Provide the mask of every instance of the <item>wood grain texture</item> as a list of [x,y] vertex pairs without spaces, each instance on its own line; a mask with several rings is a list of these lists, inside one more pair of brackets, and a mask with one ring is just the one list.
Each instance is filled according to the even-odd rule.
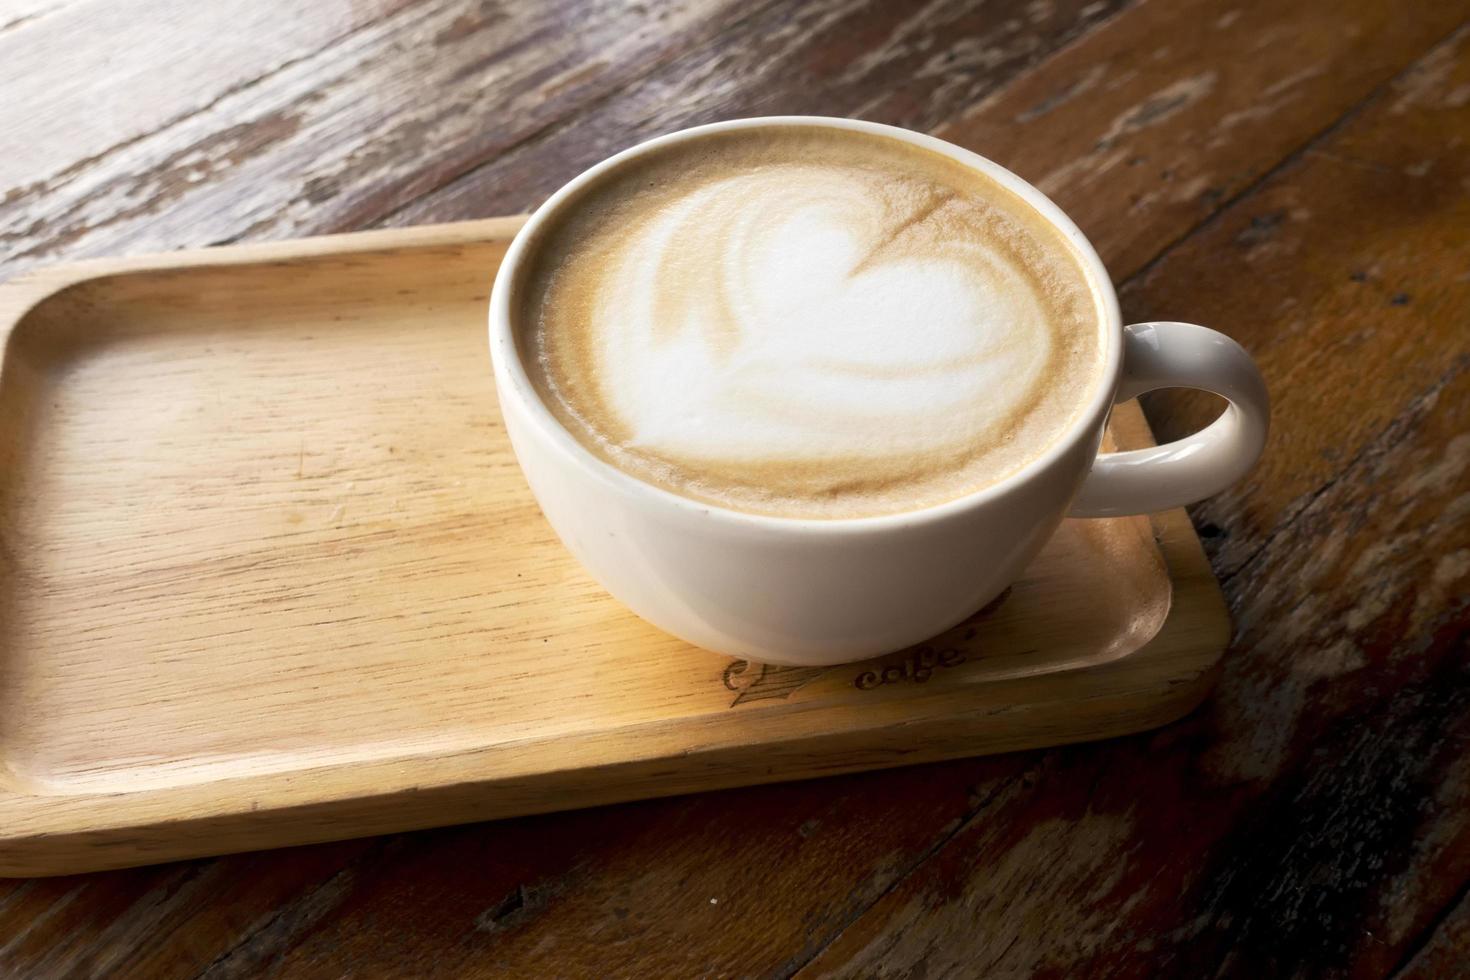
[[[122,4],[86,2],[48,10],[49,5],[29,4],[16,12],[23,28],[0,36],[0,86],[9,96],[0,103],[0,130],[19,136],[0,158],[0,184],[18,196],[40,190],[33,182],[51,180],[82,158],[97,158],[156,130],[208,109],[218,101],[300,60],[405,5],[405,0],[370,0],[323,12],[285,2],[265,3],[243,0],[196,4],[174,0]],[[98,87],[92,71],[105,63],[111,85]],[[160,70],[158,54],[172,53],[168,70]]]
[[[1274,395],[1292,389],[1260,476],[1195,513],[1243,631],[1226,660],[1225,685],[1204,711],[1158,734],[1089,747],[976,760],[81,878],[0,883],[0,968],[18,976],[387,975],[788,975],[814,960],[834,973],[860,961],[875,975],[976,975],[982,966],[1051,963],[1069,975],[1447,976],[1464,963],[1465,812],[1463,547],[1440,533],[1462,494],[1464,373],[1444,356],[1462,350],[1467,308],[1442,282],[1466,251],[1448,224],[1424,224],[1455,188],[1457,124],[1438,114],[1466,105],[1461,52],[1439,45],[1468,15],[1463,3],[1132,3],[842,4],[833,0],[790,10],[755,3],[684,35],[613,88],[594,84],[533,127],[534,93],[497,118],[517,139],[465,154],[446,140],[395,140],[384,154],[335,155],[334,139],[361,146],[360,130],[317,123],[299,152],[269,140],[271,111],[298,104],[268,78],[192,126],[87,165],[103,195],[89,212],[84,190],[12,197],[0,211],[8,271],[60,258],[517,211],[608,150],[667,127],[747,111],[822,111],[934,128],[1039,180],[1086,156],[1048,187],[1098,241],[1115,276],[1153,273],[1125,291],[1130,314],[1199,318],[1256,346],[1312,338],[1265,360]],[[415,44],[352,62],[353,41],[379,37],[369,27],[343,44],[341,58],[376,81],[335,108],[386,131],[407,110],[353,108],[413,79]],[[1335,170],[1318,170],[1304,220],[1254,202],[1284,171],[1324,165],[1307,150],[1325,134],[1364,138]],[[1186,431],[1209,412],[1189,399],[1155,398],[1149,408],[1160,436]],[[505,15],[461,42],[466,60],[504,44]],[[312,176],[333,176],[345,201],[317,210],[301,199]],[[187,166],[201,148],[236,146],[257,164]],[[481,76],[472,71],[436,89],[494,115],[496,102],[469,96]],[[1400,120],[1427,155],[1402,163],[1391,152]],[[395,16],[454,19],[480,8],[419,5]],[[1120,121],[1121,161],[1092,147]],[[418,199],[412,174],[453,156]],[[1378,104],[1391,115],[1370,133],[1352,127]],[[176,217],[164,190],[207,203]],[[331,75],[336,47],[297,68]],[[1300,322],[1280,313],[1304,275]],[[583,7],[588,31],[622,9]],[[919,895],[937,910],[917,915],[893,894]],[[1372,263],[1386,258],[1402,280],[1373,279]],[[1336,180],[1349,180],[1360,196],[1331,196]],[[1344,271],[1331,263],[1348,254],[1368,264]],[[229,128],[257,110],[248,134]]]
[[739,116],[793,114],[855,116],[926,131],[991,91],[997,84],[1104,19],[1123,5],[1115,0],[1059,0],[1000,8],[970,0],[938,0],[916,5],[870,0],[836,0],[826,3],[763,6],[733,25],[714,45],[696,47],[623,87],[616,95],[545,130],[394,213],[375,219],[394,225],[412,225],[470,215],[490,215],[527,210],[582,169],[632,143],[687,126]]
[[0,33],[16,29],[34,22],[42,17],[56,12],[71,4],[79,2],[79,0],[10,0],[0,10]]
[[1462,895],[1459,901],[1449,908],[1425,943],[1396,975],[1404,980],[1433,980],[1437,978],[1454,976],[1464,970],[1466,950],[1470,950],[1470,896]]
[[[812,976],[962,969],[975,908],[1008,902],[1017,885],[1000,875],[968,876],[965,869],[1015,863],[1015,875],[1034,873],[1043,852],[1076,854],[1034,885],[1035,915],[981,916],[996,929],[978,945],[1006,953],[987,965],[998,973],[1095,969],[1114,963],[1119,937],[1150,935],[1152,967],[1186,977],[1214,970],[1285,973],[1328,967],[1372,977],[1390,969],[1470,874],[1470,649],[1465,645],[1470,584],[1470,337],[1464,329],[1470,294],[1460,243],[1470,218],[1466,157],[1455,148],[1470,139],[1470,113],[1455,92],[1470,78],[1470,39],[1461,34],[1128,285],[1124,311],[1136,320],[1191,310],[1247,343],[1274,385],[1276,426],[1265,461],[1245,484],[1195,508],[1213,535],[1217,567],[1225,568],[1238,634],[1217,699],[1177,736],[1079,757],[1083,771],[1106,767],[1096,792],[1080,793],[1074,771],[1062,770],[1008,813],[969,828],[809,965]],[[1169,410],[1170,427],[1186,431],[1214,409],[1191,404]],[[1326,375],[1322,384],[1292,384],[1308,372]],[[1065,924],[1067,942],[1042,942]],[[1022,842],[1007,838],[1017,827],[1036,837]]]
[[[1178,718],[1204,697],[1229,633],[1221,600],[1185,514],[1067,523],[996,605],[922,647],[876,661],[830,669],[754,666],[693,648],[635,618],[587,577],[537,512],[498,417],[483,338],[487,286],[520,218],[65,266],[0,287],[0,415],[16,423],[0,439],[0,604],[7,626],[0,669],[0,874],[73,872],[1052,744],[1131,732]],[[1121,449],[1151,445],[1136,406],[1118,407],[1110,426]]]
[[1427,5],[1408,17],[1401,6],[1385,3],[1327,4],[1308,2],[1185,0],[1168,4],[1147,4],[1105,26],[1037,71],[999,92],[937,134],[994,158],[1028,179],[1059,203],[1093,241],[1117,281],[1128,279],[1164,249],[1338,120],[1413,59],[1454,30],[1470,13],[1470,3]]
[[[12,189],[0,225],[0,245],[13,272],[65,256],[131,253],[240,240],[290,237],[360,227],[388,208],[509,147],[678,51],[716,32],[742,11],[732,0],[696,0],[658,5],[558,2],[533,4],[429,0],[405,4],[326,45],[308,45],[244,81],[236,73],[215,80],[209,97],[174,106],[107,153],[77,153],[65,167]],[[124,78],[116,96],[131,103],[152,99],[151,88]],[[49,18],[8,38],[11,46],[32,51],[32,35],[48,29]],[[296,16],[331,23],[315,6],[280,2]],[[278,18],[270,4],[246,3],[253,17]],[[200,18],[215,17],[213,4],[185,4]],[[212,35],[201,26],[185,34],[195,42]],[[121,4],[111,16],[125,19],[138,13]],[[228,31],[220,43],[233,53],[238,46]],[[357,5],[328,4],[328,10],[359,9]],[[79,71],[77,85],[96,84]],[[143,46],[143,59],[163,48]],[[19,114],[27,100],[14,99]]]

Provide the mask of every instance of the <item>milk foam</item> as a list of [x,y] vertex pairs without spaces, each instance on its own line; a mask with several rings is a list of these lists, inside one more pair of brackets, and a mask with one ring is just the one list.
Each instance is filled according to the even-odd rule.
[[1039,453],[1072,415],[1097,362],[1095,303],[1081,270],[1062,240],[1035,242],[1045,223],[1017,215],[1026,206],[990,181],[935,154],[882,138],[784,140],[766,138],[659,162],[597,198],[541,246],[548,258],[530,286],[535,377],[547,401],[578,437],[622,468],[682,493],[743,509],[799,516],[847,516],[912,509],[996,480]]

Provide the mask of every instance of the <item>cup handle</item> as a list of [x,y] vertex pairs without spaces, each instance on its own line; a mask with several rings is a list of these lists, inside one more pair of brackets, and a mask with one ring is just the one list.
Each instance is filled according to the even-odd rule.
[[1172,387],[1197,388],[1220,395],[1230,402],[1222,415],[1206,429],[1178,440],[1151,448],[1099,455],[1069,512],[1070,517],[1112,517],[1168,510],[1212,496],[1237,481],[1253,467],[1263,451],[1268,427],[1269,401],[1264,381],[1250,356],[1233,340],[1217,331],[1183,322],[1156,322],[1131,325],[1124,329],[1123,364],[1115,404],[1156,389]]

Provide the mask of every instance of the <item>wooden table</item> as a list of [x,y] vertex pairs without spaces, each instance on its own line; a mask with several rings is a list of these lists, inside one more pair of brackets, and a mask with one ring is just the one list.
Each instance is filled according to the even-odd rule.
[[[1209,974],[1445,977],[1470,963],[1470,128],[1470,1],[1062,0],[555,2],[212,0],[7,0],[0,11],[0,276],[66,259],[459,219],[527,210],[580,168],[638,139],[711,119],[777,112],[852,115],[935,132],[1007,164],[1051,194],[1091,235],[1120,285],[1128,319],[1191,318],[1231,333],[1255,353],[1274,391],[1275,429],[1265,459],[1246,484],[1193,509],[1238,630],[1216,695],[1192,717],[1154,733],[1097,744],[74,878],[0,882],[0,976],[505,975],[548,976],[1201,976]],[[1198,428],[1216,408],[1206,399],[1162,396],[1145,405],[1162,438]]]

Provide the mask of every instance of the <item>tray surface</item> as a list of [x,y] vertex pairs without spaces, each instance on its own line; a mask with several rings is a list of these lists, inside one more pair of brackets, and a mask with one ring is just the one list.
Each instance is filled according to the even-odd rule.
[[[824,669],[757,667],[697,650],[645,624],[600,591],[556,540],[527,491],[499,421],[485,343],[484,308],[495,266],[518,219],[67,266],[0,288],[0,331],[9,331],[0,366],[0,873],[50,873],[297,842],[1075,740],[1136,730],[1177,717],[1203,697],[1229,625],[1186,516],[1069,522],[1000,602],[924,647],[875,662]],[[1113,436],[1126,447],[1150,441],[1135,405],[1115,412]]]

